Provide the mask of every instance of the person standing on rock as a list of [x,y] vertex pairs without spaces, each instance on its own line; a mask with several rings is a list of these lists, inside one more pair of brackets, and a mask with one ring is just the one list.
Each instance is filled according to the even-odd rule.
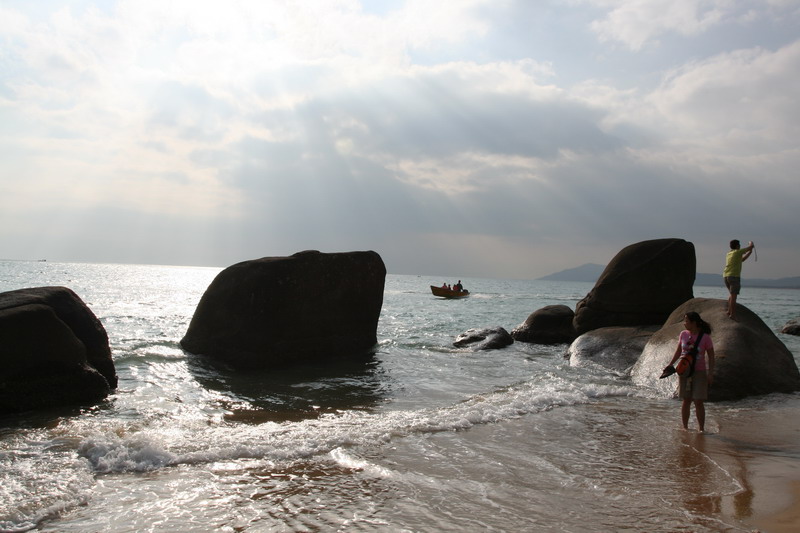
[[682,400],[681,413],[683,429],[688,430],[691,406],[694,402],[699,431],[704,433],[705,419],[704,401],[708,398],[708,388],[713,382],[715,359],[713,343],[710,335],[711,331],[711,326],[701,318],[697,312],[692,311],[684,315],[684,329],[679,336],[679,341],[672,359],[668,367],[672,367],[680,357],[694,354],[695,359],[694,370],[689,377],[679,375],[679,396]]
[[735,319],[736,301],[741,288],[741,277],[742,263],[750,256],[755,246],[751,240],[746,248],[741,249],[739,240],[730,240],[730,246],[731,250],[726,254],[726,264],[723,273],[724,282],[729,292],[727,314],[731,319]]

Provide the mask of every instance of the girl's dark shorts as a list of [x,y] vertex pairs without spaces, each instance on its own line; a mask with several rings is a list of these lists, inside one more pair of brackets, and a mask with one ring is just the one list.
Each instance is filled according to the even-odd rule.
[[679,396],[681,399],[700,400],[707,401],[708,391],[707,371],[695,371],[692,377],[688,378],[681,377],[679,380]]

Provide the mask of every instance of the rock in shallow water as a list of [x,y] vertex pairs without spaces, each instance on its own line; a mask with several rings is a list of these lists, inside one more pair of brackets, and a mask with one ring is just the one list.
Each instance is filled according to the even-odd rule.
[[105,329],[95,315],[73,291],[65,287],[40,287],[0,293],[0,413],[18,412],[27,410],[95,402],[104,398],[117,386],[117,377]]
[[224,269],[212,282],[201,299],[181,345],[190,352],[204,355],[237,368],[266,368],[283,367],[317,361],[331,362],[341,358],[351,358],[371,354],[377,342],[377,325],[382,305],[386,268],[379,255],[372,251],[333,253],[306,251],[287,257],[269,257],[240,263]]
[[683,316],[690,311],[696,311],[711,325],[716,361],[713,384],[709,389],[709,400],[716,401],[740,399],[749,396],[780,392],[787,393],[800,390],[800,374],[792,354],[769,327],[753,312],[741,304],[737,306],[736,320],[730,319],[726,313],[727,301],[716,299],[695,298],[678,307],[670,316],[662,328],[652,336],[632,372],[634,383],[652,386],[669,393],[674,393],[678,378],[658,379],[664,367],[669,363],[676,349],[678,336],[683,327]]
[[540,344],[556,344],[572,342],[576,336],[573,324],[574,312],[567,305],[550,305],[542,308],[529,315],[525,322],[510,332],[512,337],[516,341]]
[[796,335],[800,335],[800,318],[796,319],[792,319],[783,326],[781,332],[785,334]]
[[634,328],[612,327],[595,329],[577,338],[569,347],[568,354],[571,366],[583,366],[589,362],[623,373],[629,371],[638,360],[645,346],[654,333],[660,328],[656,326],[644,326]]
[[458,336],[453,344],[457,347],[468,347],[474,351],[496,349],[511,345],[514,341],[510,334],[503,328],[498,326],[493,328],[470,329]]
[[576,306],[574,325],[578,335],[597,328],[616,326],[634,326],[662,324],[675,308],[692,297],[696,270],[695,245],[682,239],[673,239],[643,241],[626,247],[613,258],[591,291]]

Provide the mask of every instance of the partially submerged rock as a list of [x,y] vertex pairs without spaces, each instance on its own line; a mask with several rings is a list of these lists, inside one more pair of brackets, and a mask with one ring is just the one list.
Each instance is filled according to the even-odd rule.
[[6,413],[84,403],[93,403],[106,397],[117,385],[117,377],[105,329],[95,315],[73,291],[64,287],[39,287],[0,293],[0,413]]
[[709,389],[709,401],[732,400],[776,392],[788,393],[800,390],[800,374],[792,354],[773,332],[758,316],[743,305],[738,305],[736,321],[731,319],[726,314],[727,301],[723,300],[695,298],[686,302],[672,312],[663,327],[652,336],[632,372],[633,381],[638,384],[658,388],[666,394],[675,394],[677,377],[658,379],[663,369],[670,361],[676,349],[679,334],[683,327],[683,316],[690,311],[697,311],[712,327],[712,336],[716,357],[716,365],[713,384]]
[[584,366],[588,363],[593,363],[610,369],[620,373],[627,373],[640,357],[647,343],[656,331],[660,329],[659,326],[643,326],[639,327],[611,327],[595,329],[580,336],[570,345],[567,353],[571,366]]
[[694,245],[682,239],[673,238],[645,241],[628,246],[619,252],[608,265],[591,291],[576,306],[574,326],[578,335],[597,328],[615,326],[633,326],[662,324],[675,308],[693,296],[693,286],[696,270],[696,259]]
[[573,324],[574,314],[573,310],[565,305],[548,305],[531,314],[523,324],[512,330],[511,336],[516,341],[539,344],[556,344],[572,342],[576,336]]
[[793,335],[800,335],[800,318],[796,319],[793,319],[786,323],[782,328],[781,333]]
[[226,363],[236,368],[274,368],[321,361],[327,362],[362,356],[372,353],[377,343],[377,325],[382,305],[386,268],[379,255],[372,251],[335,253],[305,251],[286,257],[269,257],[240,263],[224,269],[212,282],[201,299],[181,345],[188,351]]
[[474,351],[494,349],[498,349],[513,344],[514,340],[511,336],[504,328],[498,326],[493,328],[475,329],[477,328],[470,329],[458,336],[453,344],[457,347],[468,347]]

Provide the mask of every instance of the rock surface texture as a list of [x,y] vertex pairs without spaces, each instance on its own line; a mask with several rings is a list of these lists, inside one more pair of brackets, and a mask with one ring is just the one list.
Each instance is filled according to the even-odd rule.
[[652,336],[632,372],[632,379],[637,384],[651,386],[674,393],[677,386],[677,377],[670,377],[659,381],[658,376],[671,359],[676,348],[678,336],[683,327],[683,316],[690,311],[697,311],[712,328],[711,335],[716,353],[716,365],[713,384],[709,390],[709,401],[733,400],[755,395],[761,395],[776,392],[788,393],[800,390],[800,373],[790,351],[758,316],[743,305],[739,305],[736,320],[731,320],[726,314],[726,300],[697,298],[685,302],[671,314],[662,328]]
[[796,335],[796,336],[800,335],[800,318],[796,319],[793,319],[786,323],[782,328],[781,332],[785,334]]
[[571,308],[565,305],[550,305],[542,308],[529,315],[525,322],[512,330],[511,335],[515,341],[540,344],[555,344],[572,342],[576,336],[573,324],[575,313]]
[[514,340],[511,336],[504,328],[498,326],[493,328],[484,328],[480,329],[476,328],[470,329],[458,336],[453,344],[457,347],[468,347],[473,351],[497,349],[513,344]]
[[306,251],[287,257],[269,257],[240,263],[224,269],[212,282],[201,299],[181,345],[188,351],[223,362],[235,368],[276,368],[312,362],[327,362],[367,355],[373,351],[377,342],[377,325],[382,305],[386,268],[379,255],[372,251],[333,253]]
[[573,324],[578,335],[601,327],[622,326],[661,325],[676,307],[693,297],[693,286],[696,270],[696,260],[694,244],[681,239],[659,239],[632,244],[620,251],[608,265],[591,291],[577,304]]
[[93,403],[106,397],[117,385],[117,377],[105,329],[95,315],[73,291],[64,287],[39,287],[0,293],[0,413],[7,413],[85,403]]
[[589,362],[627,375],[631,368],[639,359],[647,343],[655,332],[661,328],[657,326],[641,326],[639,327],[614,327],[600,328],[586,333],[577,338],[570,346],[567,353],[571,366],[585,366]]

